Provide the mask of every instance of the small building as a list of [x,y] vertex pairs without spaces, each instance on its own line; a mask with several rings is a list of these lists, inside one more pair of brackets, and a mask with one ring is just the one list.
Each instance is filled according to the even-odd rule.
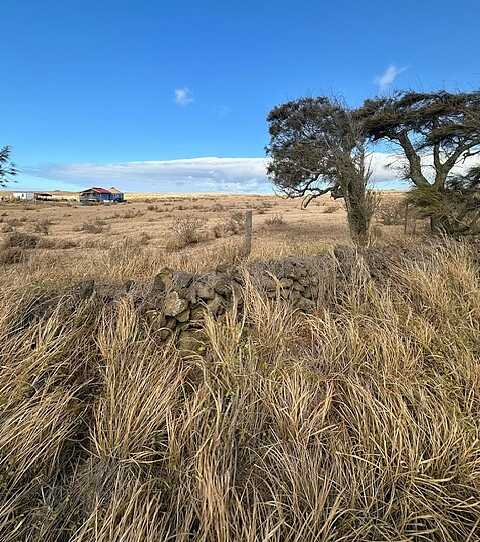
[[57,190],[55,190],[51,192],[52,198],[54,201],[79,201],[79,193],[77,192],[73,192]]
[[35,191],[13,191],[13,198],[24,201],[49,201],[53,198],[51,193]]
[[113,193],[113,201],[118,202],[123,202],[124,200],[124,193],[114,187],[111,187],[109,190],[112,195]]
[[88,189],[81,192],[79,196],[79,201],[86,204],[91,203],[109,203],[115,201],[115,195],[109,190],[99,187],[93,187]]

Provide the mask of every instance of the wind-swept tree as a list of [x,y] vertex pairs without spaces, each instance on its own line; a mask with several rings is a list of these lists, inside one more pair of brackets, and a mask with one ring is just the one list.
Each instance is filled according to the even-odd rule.
[[359,246],[368,244],[372,212],[366,188],[369,176],[369,172],[366,162],[365,138],[353,112],[338,100],[325,97],[303,98],[277,106],[269,113],[267,120],[269,125],[270,143],[266,148],[267,154],[271,159],[268,166],[268,173],[277,189],[286,196],[292,198],[302,197],[304,208],[313,199],[329,192],[336,198],[344,198],[348,216],[348,222],[352,238]]
[[441,232],[455,237],[480,235],[480,165],[470,169],[467,173],[447,177],[444,190],[437,190],[431,185],[423,185],[412,189],[407,195],[407,201],[415,206],[426,217],[430,217],[436,224],[441,225]]
[[0,148],[0,187],[6,187],[7,183],[11,181],[10,177],[15,176],[17,172],[15,165],[10,161],[11,147],[7,146]]
[[[374,142],[389,141],[401,149],[402,155],[406,158],[403,176],[411,181],[416,189],[421,190],[423,200],[428,193],[435,199],[443,199],[437,194],[451,189],[448,179],[455,174],[454,168],[464,163],[466,159],[480,153],[480,92],[460,92],[454,93],[440,91],[428,93],[408,92],[397,92],[393,96],[368,99],[356,113],[358,120],[362,121],[364,133]],[[432,219],[432,227],[440,226],[443,230],[442,223]]]

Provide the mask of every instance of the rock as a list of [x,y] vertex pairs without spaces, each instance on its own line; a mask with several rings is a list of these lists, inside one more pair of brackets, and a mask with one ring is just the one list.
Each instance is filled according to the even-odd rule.
[[277,283],[272,277],[268,276],[264,277],[262,277],[261,282],[261,287],[267,291],[275,291],[277,288]]
[[193,275],[192,273],[184,272],[177,272],[173,274],[173,282],[174,288],[179,290],[182,289],[186,288],[189,286],[193,279]]
[[161,329],[157,332],[160,339],[161,340],[165,340],[169,338],[171,336],[172,332],[171,330],[167,328],[162,328],[164,329]]
[[293,280],[290,278],[283,278],[278,282],[280,282],[280,286],[283,288],[290,288],[293,284]]
[[222,276],[216,279],[213,287],[215,292],[222,296],[230,296],[232,292],[231,283],[232,281],[228,280],[228,278],[224,276]]
[[204,300],[209,300],[214,298],[215,297],[215,293],[214,289],[211,285],[204,283],[200,282],[194,285],[194,290],[196,294],[197,297]]
[[219,295],[217,293],[214,298],[207,303],[208,310],[215,316],[216,316],[221,312],[224,307],[225,300]]
[[300,278],[306,277],[307,275],[307,270],[304,264],[301,264],[297,265],[297,270],[296,268],[297,276]]
[[289,292],[289,298],[293,303],[297,302],[300,298],[301,300],[302,296],[300,292],[296,290],[292,289]]
[[159,311],[155,309],[150,309],[145,312],[145,317],[149,325],[153,326],[158,329],[164,327],[167,321],[165,316]]
[[193,307],[190,312],[190,317],[191,321],[197,321],[202,319],[204,315],[205,311],[205,307],[201,305],[196,305],[198,306]]
[[166,319],[165,327],[171,330],[173,330],[175,329],[177,325],[177,321],[175,318],[171,317]]
[[185,311],[188,307],[188,304],[186,300],[179,297],[179,294],[175,291],[171,291],[173,292],[168,293],[164,301],[164,312],[166,316],[172,316],[174,317]]
[[179,314],[176,315],[176,320],[179,322],[187,322],[190,318],[190,309],[187,309],[185,310]]
[[310,286],[311,282],[309,277],[308,276],[306,277],[300,277],[298,280],[299,284],[304,285],[302,286],[306,287]]
[[312,312],[316,309],[316,304],[312,301],[311,300],[304,297],[301,297],[296,303],[296,308],[304,312]]
[[289,261],[285,263],[283,271],[283,276],[290,279],[298,277],[297,276],[297,274],[296,269],[294,265],[294,262]]
[[314,298],[313,297],[313,292],[311,288],[305,288],[305,290],[303,292],[303,297],[310,299]]
[[81,299],[87,299],[91,297],[94,292],[95,288],[95,282],[93,279],[89,279],[80,283],[78,287],[78,292]]
[[237,303],[242,304],[243,302],[243,290],[241,286],[236,282],[232,282],[230,285],[231,292],[234,298]]
[[204,348],[203,343],[201,339],[202,335],[197,332],[193,331],[183,330],[180,334],[178,340],[178,349],[181,354],[185,354],[199,352]]
[[171,288],[172,282],[173,272],[168,268],[164,268],[154,277],[153,288],[152,288],[155,292],[162,293],[167,289]]

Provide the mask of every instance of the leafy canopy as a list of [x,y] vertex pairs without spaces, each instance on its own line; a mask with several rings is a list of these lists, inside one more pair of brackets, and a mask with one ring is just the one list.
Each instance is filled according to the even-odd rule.
[[7,183],[11,181],[10,177],[17,175],[17,170],[14,164],[10,161],[11,147],[6,146],[0,149],[0,187],[6,187]]
[[279,105],[270,112],[267,119],[269,125],[270,143],[266,150],[271,159],[267,171],[277,189],[288,197],[308,197],[305,204],[312,198],[331,191],[334,196],[340,196],[342,192],[342,181],[345,177],[347,169],[351,168],[364,156],[363,139],[360,131],[354,121],[351,111],[338,101],[325,97],[307,97]]
[[[356,115],[363,127],[364,134],[374,142],[387,140],[399,145],[408,161],[408,165],[404,173],[405,178],[409,178],[416,186],[433,184],[436,189],[443,190],[446,186],[446,182],[454,167],[467,158],[480,152],[480,91],[451,93],[444,91],[425,93],[405,91],[396,93],[389,97],[383,97],[366,100],[361,108],[356,111]],[[429,170],[421,163],[421,157],[428,155],[432,157],[433,178],[425,172]]]

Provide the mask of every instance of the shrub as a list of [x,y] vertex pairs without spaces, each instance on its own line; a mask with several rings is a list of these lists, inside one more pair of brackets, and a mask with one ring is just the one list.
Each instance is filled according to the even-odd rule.
[[145,214],[141,211],[137,209],[130,209],[128,210],[122,214],[118,213],[117,216],[121,218],[127,219],[131,219],[139,217],[144,215]]
[[4,249],[17,247],[25,249],[32,249],[37,247],[40,242],[40,238],[36,235],[31,234],[23,232],[14,231],[4,240],[3,245]]
[[234,211],[230,216],[228,222],[230,229],[233,233],[237,234],[241,232],[245,229],[245,213],[240,211]]
[[245,226],[245,217],[243,212],[239,211],[235,211],[228,217],[224,220],[215,224],[212,228],[212,233],[215,238],[219,238],[223,237],[227,235],[235,235],[240,233],[244,230]]
[[123,245],[126,247],[136,247],[149,245],[148,244],[151,237],[148,233],[144,232],[139,233],[141,234],[136,235],[128,236],[124,238]]
[[41,234],[48,235],[49,233],[50,225],[53,223],[48,219],[44,219],[38,221],[34,223],[34,231]]
[[376,215],[377,219],[384,225],[399,225],[403,223],[405,219],[406,202],[403,198],[400,200],[396,198],[390,198],[386,197],[382,198],[377,208]]
[[104,221],[96,221],[93,223],[83,223],[78,229],[78,231],[82,231],[82,232],[94,234],[99,234],[109,229],[106,226]]
[[266,224],[270,226],[279,226],[285,224],[285,221],[282,215],[281,215],[277,213],[273,215],[268,217],[265,221]]
[[216,203],[212,205],[211,210],[214,212],[223,212],[225,209],[224,205],[223,205],[220,203]]
[[14,227],[9,224],[5,223],[3,225],[2,223],[1,232],[4,233],[8,233],[14,231]]
[[324,213],[329,214],[331,214],[337,212],[340,208],[340,206],[336,204],[332,204],[328,205],[325,205],[324,208]]
[[8,265],[20,263],[24,261],[26,257],[24,248],[19,247],[10,247],[8,248],[4,248],[0,250],[0,264],[4,265]]
[[212,231],[214,238],[220,238],[224,237],[226,233],[225,226],[225,222],[219,222],[212,227]]
[[166,249],[170,251],[182,249],[189,245],[197,243],[200,239],[200,229],[204,222],[197,218],[190,217],[188,218],[177,218],[171,226],[172,235],[167,242]]
[[[76,241],[69,239],[58,239],[54,241],[53,240],[48,242],[52,245],[48,248],[53,248],[63,250],[74,248],[78,247],[78,243]],[[45,241],[42,245],[43,247],[44,245]],[[46,245],[45,248],[47,248]]]

